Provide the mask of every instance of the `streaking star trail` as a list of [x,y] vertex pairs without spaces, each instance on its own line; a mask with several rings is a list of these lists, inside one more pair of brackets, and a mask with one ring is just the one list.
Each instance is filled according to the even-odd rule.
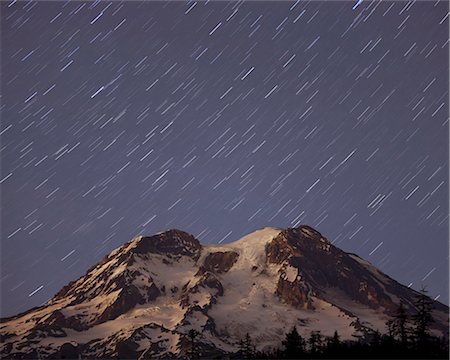
[[338,247],[367,259],[385,273],[417,290],[426,285],[430,295],[448,304],[448,121],[449,71],[448,2],[357,1],[351,2],[290,1],[274,2],[80,2],[2,1],[1,6],[2,75],[1,176],[2,191],[1,316],[9,316],[46,302],[59,288],[85,273],[88,268],[112,250],[137,235],[149,235],[172,228],[188,231],[204,243],[226,244],[264,226],[287,228],[307,224],[317,229]]

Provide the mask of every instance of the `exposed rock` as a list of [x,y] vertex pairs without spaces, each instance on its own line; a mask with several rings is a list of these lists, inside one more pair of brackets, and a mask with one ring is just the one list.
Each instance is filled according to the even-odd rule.
[[200,267],[196,275],[198,276],[208,271],[211,272],[220,274],[229,271],[229,270],[237,260],[239,256],[239,254],[233,251],[228,251],[226,252],[213,252],[208,254],[205,258],[203,263]]
[[99,317],[95,323],[98,324],[106,321],[115,319],[122,314],[133,308],[135,305],[144,303],[144,298],[136,287],[131,285],[121,290],[117,297],[111,305],[109,305]]
[[[325,296],[327,288],[339,288],[353,300],[369,306],[374,309],[382,306],[389,309],[393,309],[397,306],[369,271],[345,253],[335,247],[317,231],[308,226],[301,226],[297,228],[283,230],[266,248],[267,258],[269,262],[281,264],[285,262],[301,271],[304,282],[309,284],[313,292]],[[282,284],[278,286],[286,292],[286,287],[291,288],[295,286]],[[361,279],[365,285],[361,289]]]
[[286,303],[295,307],[298,308],[314,309],[309,294],[309,290],[302,284],[296,280],[293,282],[284,279],[280,276],[277,286],[276,291],[276,295],[282,300]]
[[214,289],[217,291],[216,294],[218,296],[222,296],[224,292],[224,291],[223,287],[221,283],[214,275],[210,273],[207,273],[202,276],[202,279],[198,282],[194,288],[200,286],[206,288]]
[[132,250],[133,253],[140,254],[150,253],[165,254],[180,255],[189,256],[195,259],[198,259],[202,247],[199,241],[191,235],[185,232],[178,230],[171,230],[149,237],[142,237],[137,241],[137,245]]
[[43,324],[47,325],[51,328],[55,329],[59,329],[63,332],[62,328],[70,328],[79,331],[87,330],[88,326],[80,321],[74,316],[66,318],[60,310],[55,310],[49,317],[42,321],[38,322],[38,324]]
[[[27,339],[31,340],[50,336],[59,338],[60,337],[66,337],[67,335],[62,326],[56,321],[52,323],[47,322],[43,321],[41,322],[37,322],[31,332],[27,335]],[[65,319],[60,322],[63,324],[67,321]]]
[[204,272],[197,281],[194,286],[190,287],[189,288],[187,283],[183,288],[183,293],[181,297],[180,304],[184,307],[188,307],[191,305],[193,305],[190,300],[190,295],[195,294],[200,292],[202,288],[205,289],[215,290],[214,293],[210,293],[211,296],[209,304],[215,303],[217,296],[223,296],[224,291],[223,286],[214,274],[209,272]]

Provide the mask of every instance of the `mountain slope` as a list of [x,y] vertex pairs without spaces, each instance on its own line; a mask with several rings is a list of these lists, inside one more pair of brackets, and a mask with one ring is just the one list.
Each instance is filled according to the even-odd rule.
[[[78,352],[88,357],[129,357],[133,358],[176,357],[184,354],[188,347],[187,333],[192,329],[198,330],[203,354],[218,354],[236,351],[238,342],[248,331],[259,349],[278,346],[286,331],[296,324],[303,335],[317,329],[327,336],[337,330],[343,339],[351,339],[355,336],[364,336],[374,330],[385,331],[385,322],[393,314],[402,298],[411,314],[416,292],[396,282],[356,255],[346,253],[335,247],[317,231],[307,226],[291,229],[265,228],[254,232],[233,243],[218,245],[202,245],[193,236],[178,230],[172,230],[149,237],[138,237],[112,252],[80,278],[64,287],[46,305],[1,321],[2,344],[0,349],[2,356],[15,357],[59,356],[61,345],[71,342]],[[434,301],[435,332],[448,332],[448,307]]]

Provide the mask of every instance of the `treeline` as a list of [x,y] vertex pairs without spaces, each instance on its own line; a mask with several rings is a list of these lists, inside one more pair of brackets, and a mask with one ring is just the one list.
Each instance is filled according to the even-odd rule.
[[432,302],[423,289],[415,304],[416,312],[413,316],[409,316],[403,303],[400,304],[393,319],[386,323],[386,334],[374,332],[356,341],[342,341],[337,330],[332,337],[323,336],[319,331],[312,331],[308,337],[302,337],[298,332],[296,327],[287,333],[279,348],[268,352],[256,351],[250,334],[246,334],[245,338],[241,340],[239,350],[231,357],[238,359],[449,359],[448,339],[443,337],[436,337],[431,334],[430,326],[433,321],[432,314]]

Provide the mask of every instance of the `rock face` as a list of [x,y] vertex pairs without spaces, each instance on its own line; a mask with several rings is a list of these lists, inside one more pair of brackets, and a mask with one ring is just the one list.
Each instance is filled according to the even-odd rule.
[[202,247],[200,243],[196,238],[189,234],[179,230],[170,230],[163,233],[149,237],[140,237],[133,249],[133,253],[138,254],[154,253],[157,254],[168,254],[178,256],[188,256],[197,259],[200,253]]
[[[189,348],[188,332],[194,328],[198,333],[198,345],[203,355],[209,358],[218,357],[237,350],[239,341],[247,332],[251,333],[258,350],[279,345],[284,333],[295,325],[302,334],[320,330],[324,335],[331,335],[336,329],[343,339],[351,339],[353,335],[364,336],[375,330],[385,332],[385,323],[394,312],[402,299],[411,315],[415,311],[414,304],[416,292],[396,282],[356,255],[346,253],[335,247],[317,231],[308,226],[286,229],[266,228],[256,231],[233,243],[220,245],[203,245],[191,235],[179,230],[171,230],[149,237],[138,237],[115,250],[87,271],[86,275],[62,288],[47,304],[10,318],[2,319],[0,355],[10,358],[62,357],[115,358],[152,358],[183,357]],[[443,334],[448,333],[448,307],[434,301],[435,332]]]
[[[328,298],[325,290],[329,288],[338,288],[344,292],[347,297],[375,309],[381,306],[392,312],[399,306],[393,302],[380,283],[367,268],[361,267],[360,263],[346,253],[335,247],[317,231],[308,226],[303,226],[298,228],[283,230],[267,247],[269,261],[276,263],[282,263],[286,262],[295,269],[299,269],[298,278],[293,282],[281,281],[278,286],[280,294],[293,304],[310,306],[308,294],[324,297],[327,301],[333,300]],[[291,294],[291,289],[296,292],[296,297]]]
[[202,265],[201,265],[197,274],[200,275],[206,272],[210,272],[219,274],[227,272],[233,265],[236,261],[239,256],[238,252],[230,251],[225,252],[217,252],[209,253],[205,258]]

